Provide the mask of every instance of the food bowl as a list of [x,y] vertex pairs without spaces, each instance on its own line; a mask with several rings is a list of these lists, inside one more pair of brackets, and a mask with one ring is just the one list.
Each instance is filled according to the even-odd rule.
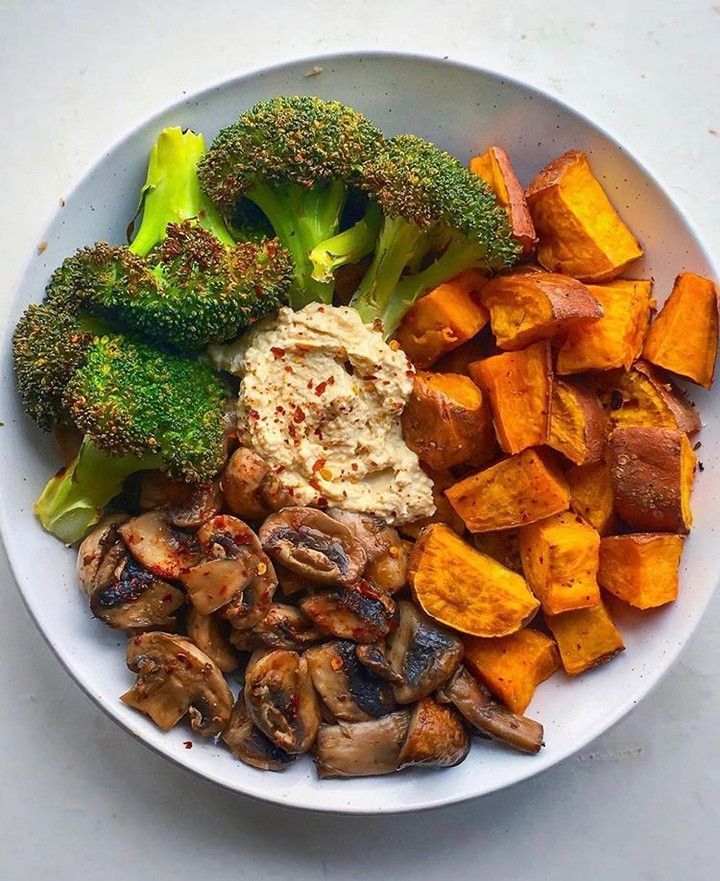
[[523,183],[548,161],[571,147],[585,150],[610,197],[646,249],[645,260],[633,266],[632,276],[654,278],[658,302],[665,300],[677,272],[688,270],[717,278],[718,270],[686,217],[648,171],[603,130],[561,102],[519,82],[482,69],[419,56],[377,53],[352,53],[296,61],[224,81],[172,105],[134,129],[100,157],[70,193],[41,236],[48,248],[31,259],[18,286],[4,333],[0,417],[5,423],[0,436],[0,525],[14,574],[30,613],[62,664],[94,701],[130,733],[168,759],[231,790],[287,806],[346,813],[386,813],[415,810],[457,802],[501,789],[545,770],[585,746],[634,707],[668,669],[698,623],[718,580],[713,516],[717,507],[720,452],[720,396],[692,390],[704,418],[700,456],[704,466],[693,495],[696,526],[688,540],[681,568],[680,599],[667,608],[643,615],[614,607],[628,650],[609,664],[575,681],[559,673],[539,689],[528,714],[544,722],[546,746],[538,756],[523,756],[477,740],[467,760],[456,768],[439,771],[412,770],[385,777],[319,781],[309,760],[300,761],[283,774],[264,773],[238,762],[224,747],[195,738],[183,724],[166,735],[118,699],[133,681],[124,661],[126,637],[93,619],[76,581],[74,553],[43,532],[33,516],[33,503],[58,462],[52,444],[24,417],[15,393],[10,354],[11,329],[26,304],[39,300],[52,269],[78,247],[102,239],[121,243],[137,205],[137,194],[144,179],[148,151],[161,127],[178,125],[202,131],[208,139],[255,102],[279,94],[304,93],[339,99],[360,109],[389,134],[411,131],[434,141],[463,160],[495,143],[505,146]]

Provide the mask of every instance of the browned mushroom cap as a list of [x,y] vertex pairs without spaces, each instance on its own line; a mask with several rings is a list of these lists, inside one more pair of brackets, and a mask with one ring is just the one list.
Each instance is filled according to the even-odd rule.
[[322,633],[341,639],[350,639],[360,643],[374,643],[384,638],[397,625],[397,612],[395,603],[389,596],[362,579],[338,591],[324,591],[302,598],[299,603],[302,610]]
[[461,666],[454,676],[439,689],[437,695],[439,700],[453,703],[467,721],[483,735],[502,742],[511,747],[520,751],[534,754],[540,750],[543,744],[543,727],[539,722],[512,712],[494,700],[486,687],[475,679],[465,668]]
[[431,767],[450,767],[460,764],[466,757],[470,748],[470,738],[460,715],[451,707],[441,704],[430,697],[426,697],[413,706],[407,735],[398,759],[398,769],[416,765]]
[[395,687],[395,697],[399,704],[410,704],[428,695],[451,676],[460,663],[463,651],[462,641],[449,631],[434,623],[412,603],[405,601],[398,603],[400,618],[399,625],[388,641],[387,656],[391,666],[403,679],[403,684]]
[[314,627],[312,622],[296,607],[279,603],[273,603],[264,619],[249,630],[233,630],[229,640],[241,651],[249,651],[260,648],[271,648],[300,650],[320,640],[322,636]]
[[398,590],[406,584],[409,557],[399,533],[379,517],[336,509],[328,509],[328,514],[348,527],[365,550],[368,562],[365,569],[365,577],[384,590],[391,592]]
[[247,712],[244,697],[241,691],[234,706],[230,722],[223,732],[221,737],[234,756],[250,766],[266,771],[283,771],[294,761],[295,757],[287,753],[275,744],[253,724]]
[[180,528],[198,528],[204,522],[217,514],[222,506],[222,498],[218,482],[192,484],[174,479],[159,471],[148,471],[143,474],[139,501],[140,507],[143,511],[162,510],[169,523]]
[[235,671],[239,666],[239,657],[231,643],[229,623],[217,615],[203,615],[192,606],[188,612],[186,620],[187,635],[218,667],[222,672],[227,673]]
[[96,587],[96,577],[99,569],[110,549],[117,544],[120,538],[117,528],[129,518],[123,514],[117,514],[105,518],[89,533],[79,546],[77,562],[77,576],[84,591],[89,599]]
[[275,561],[315,582],[338,585],[351,584],[361,576],[367,561],[365,550],[348,527],[319,510],[305,507],[286,508],[267,518],[260,528],[259,534],[262,545]]
[[134,518],[121,525],[118,529],[132,555],[143,566],[154,574],[162,578],[177,579],[198,562],[199,556],[199,548],[196,537],[193,533],[183,531],[171,525],[162,512],[152,511]]
[[131,638],[128,645],[127,666],[139,675],[135,685],[120,698],[123,702],[147,715],[163,730],[168,731],[189,712],[192,729],[201,736],[214,736],[224,729],[230,719],[233,706],[232,695],[221,672],[211,659],[197,648],[189,639],[161,632],[151,632]]
[[288,569],[275,562],[275,569],[280,589],[286,597],[290,597],[294,595],[312,588],[313,584],[306,578]]
[[257,651],[251,657],[246,671],[244,695],[250,719],[278,746],[291,754],[300,754],[309,750],[315,740],[320,722],[320,714],[317,698],[313,688],[306,660],[296,652],[285,650],[274,650],[269,652]]
[[371,776],[390,773],[396,770],[400,754],[409,726],[409,711],[399,711],[374,720],[350,724],[321,725],[317,738],[315,759],[318,776],[322,778]]
[[395,685],[401,685],[404,681],[402,676],[392,669],[382,646],[375,644],[370,644],[366,645],[356,645],[355,652],[358,661],[379,677]]
[[260,485],[269,473],[269,467],[261,457],[247,447],[238,447],[231,456],[224,470],[221,483],[223,494],[227,505],[231,512],[239,517],[251,520],[259,520],[265,517],[270,510],[259,494]]

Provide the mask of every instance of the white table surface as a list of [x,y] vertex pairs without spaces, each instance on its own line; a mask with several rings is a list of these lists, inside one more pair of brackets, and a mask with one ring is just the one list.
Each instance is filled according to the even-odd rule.
[[[539,778],[483,800],[421,815],[373,819],[319,816],[272,808],[221,791],[168,764],[128,737],[91,704],[60,667],[27,616],[2,557],[0,569],[0,871],[1,881],[234,878],[284,879],[331,878],[456,879],[666,881],[709,881],[720,877],[720,596],[716,597],[696,635],[671,673],[634,713],[580,754]],[[716,253],[720,249],[720,7],[711,0],[557,0],[328,2],[129,0],[118,2],[2,0],[0,7],[0,184],[2,219],[0,290],[4,303],[44,221],[70,183],[101,149],[150,111],[210,81],[251,67],[328,50],[378,48],[424,51],[507,71],[566,99],[615,132],[628,147],[650,164],[696,221]]]

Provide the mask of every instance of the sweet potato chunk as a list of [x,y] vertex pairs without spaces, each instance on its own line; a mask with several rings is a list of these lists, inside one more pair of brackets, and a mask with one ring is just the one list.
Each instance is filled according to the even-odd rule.
[[614,497],[610,464],[604,460],[597,463],[591,463],[570,468],[565,475],[571,494],[570,507],[592,526],[602,535],[611,531],[614,521]]
[[621,518],[632,528],[644,531],[670,532],[686,534],[692,525],[690,499],[696,464],[696,458],[686,434],[676,430],[650,427],[617,428],[611,435],[609,443],[612,459],[612,476],[616,510]]
[[484,180],[495,195],[498,201],[507,211],[512,234],[521,246],[523,253],[529,253],[534,249],[536,241],[535,229],[528,208],[523,189],[516,175],[505,150],[498,146],[491,146],[482,154],[470,159],[469,169]]
[[520,554],[519,537],[519,529],[508,529],[493,532],[477,533],[473,535],[473,543],[476,549],[482,553],[493,558],[509,569],[522,574],[522,563]]
[[548,436],[550,401],[552,386],[552,369],[549,343],[540,342],[518,352],[508,352],[473,363],[468,368],[472,379],[488,396],[493,415],[493,419],[498,440],[503,450],[510,453],[518,453],[529,447],[541,445],[546,442]]
[[602,458],[607,432],[607,418],[598,397],[590,387],[578,380],[560,380],[556,379],[553,383],[548,445],[560,452],[573,463],[578,464],[598,461]]
[[420,372],[415,377],[413,390],[402,415],[402,428],[406,445],[417,454],[419,459],[435,470],[442,470],[472,460],[480,464],[492,457],[496,448],[490,409],[484,400],[482,392],[470,378],[457,374],[443,374]]
[[522,714],[530,703],[537,686],[556,672],[560,665],[559,655],[555,643],[552,639],[536,630],[525,628],[509,636],[493,639],[465,637],[464,664],[507,707],[514,712]]
[[526,450],[462,480],[447,489],[445,493],[456,512],[460,515],[471,532],[485,532],[506,529],[527,524],[568,509],[570,500],[569,488],[562,476],[533,450]]
[[528,588],[523,577],[504,567],[493,559],[475,550],[445,525],[435,523],[425,528],[420,534],[411,553],[409,572],[409,580],[415,599],[430,617],[460,632],[476,636],[493,637],[513,633],[525,625],[536,612],[539,604]]
[[424,469],[433,482],[433,498],[436,510],[431,516],[399,525],[398,529],[403,535],[415,539],[423,528],[432,523],[444,523],[461,536],[466,529],[463,520],[449,502],[445,495],[445,491],[457,481],[451,470],[434,471],[426,467]]
[[609,660],[624,649],[623,639],[613,622],[604,604],[601,602],[594,606],[545,617],[546,622],[556,641],[565,673],[574,676]]
[[718,345],[718,313],[717,292],[712,280],[690,273],[683,273],[676,278],[672,292],[651,326],[646,339],[643,354],[647,360],[705,388],[710,388],[713,381]]
[[487,310],[478,299],[478,292],[485,282],[485,277],[478,270],[470,270],[439,286],[417,301],[406,314],[395,334],[395,338],[407,355],[418,368],[426,369],[444,354],[472,338],[487,324],[489,317]]
[[588,285],[591,293],[604,309],[604,316],[592,324],[581,325],[570,331],[558,353],[556,367],[558,374],[569,374],[592,370],[603,370],[622,367],[627,370],[640,355],[649,322],[652,303],[652,282],[648,280],[617,280],[604,285]]
[[557,158],[542,169],[526,191],[528,205],[539,239],[537,252],[540,264],[551,272],[559,272],[586,281],[605,281],[617,277],[629,265],[643,255],[643,250],[629,229],[620,218],[591,169],[586,155],[583,151],[572,150]]
[[676,600],[678,592],[678,572],[684,541],[683,536],[658,533],[645,533],[606,537],[601,540],[598,579],[601,586],[620,599],[641,610],[657,607]]
[[538,341],[563,335],[569,330],[580,325],[587,325],[600,319],[603,313],[602,308],[584,284],[564,275],[541,272],[513,271],[496,276],[487,282],[480,293],[480,299],[489,311],[492,331],[499,348],[506,350],[517,350]]
[[494,343],[488,329],[487,337],[484,332],[442,356],[432,367],[433,372],[446,373],[454,373],[469,376],[468,367],[470,363],[482,359],[495,352]]

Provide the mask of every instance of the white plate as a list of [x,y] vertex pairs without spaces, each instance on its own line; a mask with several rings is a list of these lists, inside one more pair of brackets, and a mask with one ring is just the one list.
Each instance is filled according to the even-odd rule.
[[[720,446],[719,396],[693,391],[704,420],[700,458],[705,464],[694,493],[696,525],[683,556],[680,599],[668,609],[642,615],[617,609],[628,650],[610,664],[573,681],[560,674],[539,688],[530,713],[545,724],[546,746],[537,757],[523,756],[477,741],[466,761],[454,770],[412,771],[386,777],[344,781],[317,781],[311,762],[303,760],[283,774],[263,773],[239,763],[223,748],[195,737],[191,750],[183,745],[192,735],[183,725],[166,735],[117,699],[133,680],[124,663],[125,638],[92,618],[74,577],[75,555],[42,531],[32,516],[32,504],[58,462],[49,442],[25,418],[16,399],[10,361],[10,329],[27,303],[40,299],[51,270],[76,248],[99,239],[122,242],[144,178],[148,150],[161,127],[178,124],[203,132],[208,139],[255,102],[278,94],[307,93],[342,100],[362,110],[388,134],[410,131],[435,141],[464,160],[494,143],[507,148],[523,183],[551,158],[570,148],[584,149],[614,202],[646,249],[646,259],[633,268],[633,275],[654,277],[658,301],[663,302],[677,273],[685,269],[716,277],[719,272],[687,219],[653,177],[610,136],[570,108],[537,90],[495,73],[435,59],[372,52],[313,58],[274,67],[218,84],[167,108],[136,128],[103,155],[81,179],[40,238],[49,242],[44,254],[32,257],[19,284],[3,346],[0,396],[0,524],[13,570],[27,607],[60,661],[90,697],[123,727],[165,757],[229,789],[281,804],[335,812],[377,813],[424,809],[492,792],[543,771],[586,745],[629,711],[665,673],[699,621],[717,582],[716,513]],[[323,73],[309,78],[305,74],[317,64]]]

